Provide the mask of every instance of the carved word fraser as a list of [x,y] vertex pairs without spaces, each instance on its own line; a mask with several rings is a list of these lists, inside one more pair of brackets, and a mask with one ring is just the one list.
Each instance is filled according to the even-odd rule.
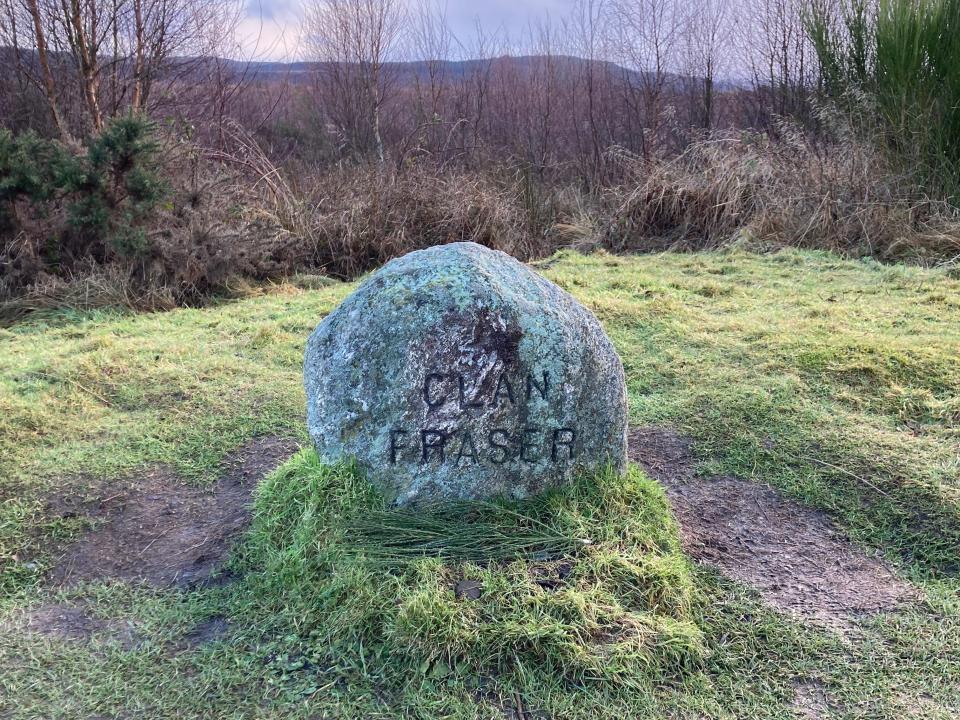
[[[545,427],[525,422],[519,427],[494,427],[484,432],[466,427],[451,429],[430,426],[415,430],[395,426],[390,432],[389,458],[392,465],[402,460],[412,460],[422,463],[452,463],[458,467],[482,463],[500,465],[515,461],[527,463],[550,462],[570,462],[575,458],[576,427]],[[530,373],[524,378],[511,378],[508,372],[502,371],[493,383],[473,385],[463,373],[443,372],[429,372],[424,379],[422,397],[428,416],[452,404],[461,411],[485,409],[495,411],[502,407],[524,406],[532,400],[550,401],[550,378],[548,372]]]

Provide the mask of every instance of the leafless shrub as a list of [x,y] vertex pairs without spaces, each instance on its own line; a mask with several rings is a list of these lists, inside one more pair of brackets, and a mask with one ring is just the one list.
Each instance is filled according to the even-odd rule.
[[497,248],[523,259],[539,257],[556,248],[556,239],[550,237],[550,229],[578,197],[567,188],[554,190],[541,187],[523,167],[506,166],[478,173],[458,169],[439,171],[431,166],[414,166],[397,169],[378,164],[330,168],[314,176],[302,175],[297,182],[286,179],[294,174],[275,165],[252,137],[235,126],[231,135],[233,151],[213,153],[213,158],[238,172],[227,193],[242,210],[244,223],[260,228],[261,243],[273,248],[276,260],[288,273],[300,268],[315,268],[337,277],[352,278],[406,252],[448,242],[467,240]]
[[395,173],[384,168],[356,167],[331,171],[314,179],[313,186],[291,205],[285,196],[272,196],[281,201],[272,207],[260,207],[256,213],[260,219],[271,218],[276,229],[275,242],[286,244],[290,264],[312,266],[337,277],[354,277],[406,252],[439,244],[467,240],[499,249],[521,258],[538,257],[550,250],[544,227],[534,227],[525,207],[522,189],[511,183],[479,173],[452,172],[439,175],[429,172]]

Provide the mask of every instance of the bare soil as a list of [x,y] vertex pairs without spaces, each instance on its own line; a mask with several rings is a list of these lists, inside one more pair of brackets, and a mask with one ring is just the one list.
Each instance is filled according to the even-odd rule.
[[795,684],[795,695],[792,709],[801,720],[822,720],[828,716],[830,707],[828,694],[822,684],[815,681],[804,681]]
[[[916,592],[881,562],[853,546],[824,514],[797,503],[767,486],[728,476],[697,477],[692,441],[669,428],[645,427],[631,430],[630,457],[663,485],[681,526],[685,551],[734,579],[755,587],[769,605],[827,627],[846,631],[865,615],[896,610],[916,598]],[[86,500],[63,496],[51,499],[50,508],[66,516],[88,516],[96,526],[67,549],[48,577],[50,585],[66,586],[85,581],[108,579],[145,582],[159,587],[188,586],[211,581],[236,536],[248,526],[250,497],[258,482],[297,449],[294,441],[272,437],[254,439],[224,460],[224,474],[213,487],[204,489],[185,484],[170,468],[158,467],[103,488],[98,497]],[[98,619],[82,607],[49,603],[31,611],[23,618],[26,629],[72,640],[113,639],[128,647],[136,643],[136,629],[123,621]],[[217,617],[201,623],[184,638],[187,645],[210,643],[229,631],[227,621]],[[822,704],[818,693],[803,685],[797,692],[798,712],[807,717],[817,718]]]
[[95,639],[100,642],[118,642],[124,650],[129,650],[136,646],[140,640],[135,624],[119,619],[105,619],[97,617],[90,613],[87,608],[61,603],[51,603],[36,608],[24,614],[20,623],[5,623],[0,625],[0,629],[7,631],[19,627],[28,631],[56,637],[71,641],[88,642]]
[[48,582],[55,586],[67,586],[86,581],[109,579],[144,582],[161,587],[189,586],[208,581],[228,554],[233,539],[249,525],[251,493],[261,479],[295,451],[298,446],[295,441],[273,437],[262,437],[250,441],[224,461],[224,473],[212,488],[198,488],[184,483],[171,468],[157,467],[104,488],[96,499],[84,501],[65,496],[50,499],[50,509],[64,516],[84,515],[94,521],[94,528],[67,548],[48,576]]
[[215,642],[229,634],[231,627],[229,621],[225,618],[221,616],[213,616],[197,624],[184,638],[184,644],[188,647],[195,647]]
[[855,626],[857,619],[877,613],[893,611],[916,598],[916,590],[895,576],[879,558],[871,557],[850,543],[825,514],[800,504],[768,486],[728,476],[702,478],[696,475],[692,441],[669,428],[644,427],[632,429],[629,441],[631,459],[664,486],[680,526],[685,549],[693,557],[720,569],[727,576],[755,587],[769,605],[824,626],[845,630]]

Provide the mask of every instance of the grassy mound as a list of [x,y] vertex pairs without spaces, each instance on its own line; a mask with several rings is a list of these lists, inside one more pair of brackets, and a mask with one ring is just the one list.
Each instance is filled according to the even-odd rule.
[[693,584],[662,489],[636,470],[622,477],[606,472],[524,503],[461,503],[418,512],[385,510],[382,500],[352,468],[323,466],[313,451],[303,451],[270,477],[258,490],[253,531],[241,563],[252,586],[245,597],[255,603],[241,610],[259,618],[268,615],[302,640],[301,653],[312,663],[354,663],[386,687],[398,688],[417,676],[479,688],[486,678],[537,678],[538,684],[552,686],[600,682],[646,686],[696,661],[702,654],[702,634],[690,616]]

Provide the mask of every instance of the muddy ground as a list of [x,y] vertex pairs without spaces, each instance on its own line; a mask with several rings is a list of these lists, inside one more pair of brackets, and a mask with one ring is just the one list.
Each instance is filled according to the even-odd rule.
[[692,557],[720,569],[725,575],[754,587],[768,605],[821,625],[843,631],[855,627],[857,619],[881,612],[894,611],[917,598],[911,586],[897,578],[879,558],[868,555],[848,541],[825,514],[800,504],[768,486],[728,476],[697,477],[692,442],[670,428],[646,427],[632,430],[629,445],[632,460],[663,485],[681,527],[684,548]]
[[[692,442],[670,428],[646,427],[631,430],[630,458],[664,486],[680,526],[685,550],[694,558],[715,567],[728,576],[755,588],[768,605],[841,632],[855,626],[857,619],[879,612],[893,611],[917,597],[910,586],[897,578],[878,557],[869,556],[849,542],[824,514],[795,502],[768,486],[728,476],[697,477]],[[296,442],[272,437],[251,440],[224,461],[224,473],[213,487],[204,489],[185,484],[170,468],[156,467],[110,486],[110,492],[83,502],[68,496],[53,498],[48,511],[66,516],[84,515],[94,523],[93,529],[67,548],[47,578],[50,585],[62,587],[86,581],[112,579],[145,582],[160,587],[186,587],[210,581],[228,555],[233,539],[249,525],[251,494],[259,481],[295,451]],[[70,635],[78,618],[62,612],[44,612],[36,619],[64,617],[64,633]]]
[[[781,611],[845,634],[855,630],[858,620],[876,613],[894,611],[917,599],[916,592],[878,559],[853,546],[824,514],[795,502],[769,486],[728,476],[698,477],[692,442],[670,428],[644,427],[631,430],[630,458],[664,486],[680,527],[685,550],[690,556],[755,589],[766,603]],[[158,466],[85,498],[53,497],[47,511],[66,517],[86,516],[94,527],[66,549],[46,579],[52,587],[67,587],[81,582],[111,579],[148,583],[160,587],[187,587],[225,580],[217,575],[236,537],[249,525],[251,494],[259,482],[298,448],[292,440],[270,437],[254,439],[224,460],[224,474],[212,488],[201,489],[184,483],[171,469]],[[20,628],[73,641],[115,641],[130,649],[139,642],[135,626],[123,621],[102,619],[82,604],[49,603],[25,612]],[[797,716],[810,720],[824,718],[830,705],[828,696],[816,681],[797,681],[793,710]],[[182,638],[181,649],[207,644],[228,635],[231,627],[224,617],[207,618]],[[458,593],[469,597],[472,588],[457,588]]]
[[48,513],[63,516],[84,516],[93,523],[93,529],[67,548],[49,575],[48,582],[55,586],[67,586],[86,581],[106,579],[141,581],[161,587],[174,585],[185,587],[208,581],[228,554],[233,540],[249,525],[251,493],[259,481],[291,455],[298,446],[293,440],[265,437],[252,440],[224,460],[224,473],[212,488],[200,488],[185,484],[171,468],[156,467],[117,483],[111,483],[109,494],[89,501],[77,500],[75,495],[51,498]]

